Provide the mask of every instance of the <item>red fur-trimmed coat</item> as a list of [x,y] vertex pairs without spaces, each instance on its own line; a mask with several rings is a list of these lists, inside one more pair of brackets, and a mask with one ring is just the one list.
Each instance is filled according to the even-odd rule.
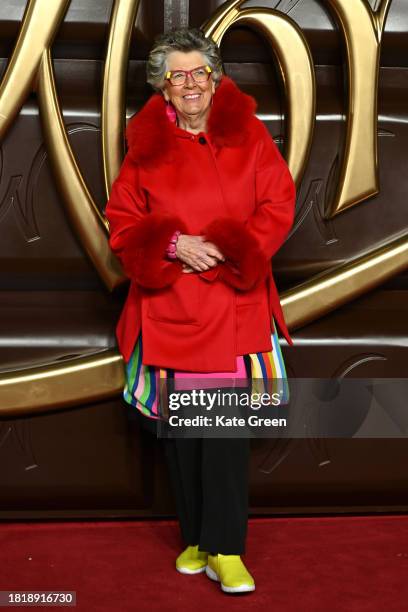
[[[230,78],[224,76],[214,95],[206,132],[195,135],[181,129],[168,119],[164,98],[156,93],[129,122],[126,131],[128,150],[118,176],[113,184],[106,211],[110,227],[110,245],[131,280],[129,293],[116,330],[120,351],[127,362],[138,335],[142,329],[144,364],[189,371],[206,372],[235,370],[236,355],[270,351],[274,318],[288,342],[293,345],[286,326],[272,272],[271,259],[284,241],[293,223],[296,194],[295,185],[287,165],[265,126],[255,115],[256,101],[241,91]],[[182,262],[167,260],[165,250],[171,236],[177,228],[183,233],[204,235],[219,247],[227,259],[206,272],[182,273]]]

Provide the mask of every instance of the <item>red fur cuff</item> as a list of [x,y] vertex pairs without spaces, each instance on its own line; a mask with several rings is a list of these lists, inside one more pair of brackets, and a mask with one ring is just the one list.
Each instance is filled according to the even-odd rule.
[[166,249],[173,234],[177,229],[185,234],[186,228],[183,222],[176,216],[158,213],[149,213],[140,220],[135,226],[124,232],[119,254],[125,273],[143,287],[156,289],[171,285],[182,272],[182,263],[178,260],[170,261],[166,259]]
[[233,218],[227,217],[222,217],[211,222],[202,232],[208,241],[213,242],[221,251],[226,258],[225,262],[218,264],[219,270],[218,277],[238,289],[249,290],[267,275],[269,263],[262,252],[256,239],[246,228],[244,223]]

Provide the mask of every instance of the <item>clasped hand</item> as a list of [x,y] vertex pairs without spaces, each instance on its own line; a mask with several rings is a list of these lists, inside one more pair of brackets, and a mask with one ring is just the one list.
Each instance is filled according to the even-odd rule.
[[176,244],[176,254],[178,259],[183,262],[183,272],[189,273],[192,272],[201,272],[209,269],[215,266],[221,261],[225,261],[225,257],[215,244],[206,240],[204,236],[200,235],[196,235],[180,234]]

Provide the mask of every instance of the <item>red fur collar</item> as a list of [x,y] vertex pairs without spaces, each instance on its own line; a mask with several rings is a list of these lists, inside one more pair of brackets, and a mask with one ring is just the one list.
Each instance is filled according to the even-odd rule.
[[[126,138],[130,155],[137,163],[157,163],[165,159],[172,148],[174,143],[174,126],[168,118],[166,112],[166,102],[161,94],[154,94],[147,102],[140,111],[129,120],[126,130]],[[229,77],[223,76],[221,81],[214,94],[208,122],[208,134],[216,146],[239,146],[245,142],[251,119],[256,109],[256,102],[254,98],[242,92]]]

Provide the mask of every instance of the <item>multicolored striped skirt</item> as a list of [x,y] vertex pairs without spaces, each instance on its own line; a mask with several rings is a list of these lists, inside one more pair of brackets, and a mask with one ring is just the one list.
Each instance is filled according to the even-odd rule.
[[[141,333],[136,342],[132,353],[126,365],[125,376],[126,380],[123,393],[124,400],[129,404],[135,407],[145,416],[155,419],[161,419],[166,412],[167,398],[167,389],[166,382],[168,378],[174,376],[174,370],[142,364],[143,344]],[[289,386],[283,357],[275,324],[274,332],[271,336],[272,350],[264,353],[252,353],[244,356],[247,372],[251,382],[251,395],[260,393],[279,394],[279,404],[287,404],[289,400]]]

